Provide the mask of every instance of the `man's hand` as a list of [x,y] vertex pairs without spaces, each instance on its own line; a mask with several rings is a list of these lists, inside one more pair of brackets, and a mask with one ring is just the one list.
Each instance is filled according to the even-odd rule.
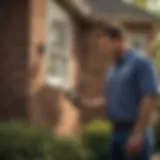
[[89,107],[90,107],[94,108],[92,107],[96,108],[102,106],[104,106],[106,102],[104,98],[105,97],[88,98],[90,99],[83,97],[81,97],[81,103],[86,106]]
[[79,93],[78,94],[77,90],[73,89],[70,89],[70,90],[66,92],[66,96],[69,101],[73,104],[77,106],[81,105],[80,104],[80,100]]
[[126,145],[126,151],[127,155],[137,155],[142,151],[144,140],[144,135],[142,134],[132,134],[129,138]]
[[148,96],[144,97],[140,105],[140,112],[139,117],[136,123],[134,128],[133,129],[132,133],[127,142],[126,147],[126,151],[128,155],[136,155],[140,153],[143,147],[144,139],[144,134],[146,131],[146,129],[150,120],[151,114],[153,113],[153,109],[155,105],[155,98],[150,96],[151,97],[146,97]]

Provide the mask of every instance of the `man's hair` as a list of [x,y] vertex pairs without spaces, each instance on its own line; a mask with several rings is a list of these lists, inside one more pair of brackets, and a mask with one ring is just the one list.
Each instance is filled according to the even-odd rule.
[[109,38],[114,39],[124,38],[124,31],[120,28],[122,27],[111,25],[109,26],[107,26],[107,27],[102,30],[104,31],[102,31],[104,35],[108,36]]
[[115,39],[124,38],[125,34],[125,33],[121,26],[119,25],[118,25],[111,23],[108,21],[100,19],[101,20],[95,20],[94,23],[92,23],[88,29],[90,30],[88,31],[94,30],[98,30],[100,34],[98,35],[102,36],[100,35],[105,35],[112,39]]

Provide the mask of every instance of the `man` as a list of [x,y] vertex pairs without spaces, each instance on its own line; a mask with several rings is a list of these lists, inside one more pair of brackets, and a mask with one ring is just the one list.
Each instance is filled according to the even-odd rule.
[[97,107],[102,106],[105,102],[106,110],[106,116],[109,121],[113,124],[113,131],[111,141],[110,152],[110,160],[150,160],[152,152],[152,138],[150,135],[150,119],[153,112],[158,92],[158,87],[156,81],[156,77],[153,64],[152,65],[151,59],[146,56],[142,55],[136,51],[127,48],[124,35],[122,31],[118,27],[110,26],[104,29],[103,28],[99,40],[99,46],[101,49],[101,53],[103,53],[114,62],[107,72],[105,82],[105,87],[104,98],[98,97],[94,100],[89,100],[76,94],[70,94],[67,96],[71,99],[79,99],[79,102],[84,104],[86,106]]
[[135,51],[127,48],[125,42],[124,33],[117,27],[109,27],[104,29],[100,38],[100,46],[105,54],[113,60],[113,65],[109,69],[106,76],[105,85],[105,96],[107,117],[109,121],[113,124],[113,132],[111,140],[110,160],[150,160],[151,156],[152,146],[149,132],[150,130],[150,119],[153,112],[156,100],[157,92],[158,94],[157,88],[156,77],[153,65],[151,61],[147,56],[141,55]]

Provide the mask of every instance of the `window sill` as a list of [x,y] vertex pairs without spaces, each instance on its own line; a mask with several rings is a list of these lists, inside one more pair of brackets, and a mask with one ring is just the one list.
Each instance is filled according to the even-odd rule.
[[45,81],[46,84],[48,85],[56,88],[64,91],[68,91],[69,89],[70,88],[66,85],[68,84],[65,84],[63,80],[57,77],[52,77],[48,76]]

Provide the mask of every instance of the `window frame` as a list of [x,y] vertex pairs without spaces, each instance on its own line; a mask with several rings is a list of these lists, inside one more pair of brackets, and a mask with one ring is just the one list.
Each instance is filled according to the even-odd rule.
[[128,46],[134,49],[137,49],[133,47],[135,46],[132,45],[134,39],[139,39],[140,37],[140,41],[145,40],[145,41],[144,44],[145,42],[145,47],[139,50],[139,49],[137,50],[143,53],[146,53],[147,51],[147,49],[149,42],[147,35],[144,33],[129,33],[127,36],[127,38]]
[[[72,23],[70,18],[66,12],[53,1],[52,0],[48,0],[47,10],[46,35],[46,43],[47,61],[47,71],[45,80],[47,84],[51,85],[58,88],[67,89],[69,88],[69,59],[70,53],[72,49]],[[65,44],[64,49],[59,48],[55,49],[56,50],[52,52],[51,50],[52,48],[50,43],[52,43],[52,37],[50,33],[50,28],[51,24],[55,21],[60,22],[60,23],[64,23],[66,32],[66,40]],[[65,67],[63,68],[67,71],[64,71],[66,75],[64,77],[63,74],[59,72],[61,74],[54,73],[53,76],[50,72],[49,74],[49,67],[50,63],[49,61],[50,57],[52,54],[57,58],[63,59],[64,58],[65,63],[66,61],[66,69]],[[54,52],[59,52],[57,53],[63,52],[60,54],[54,55]],[[58,13],[59,14],[54,14],[54,9],[56,13],[57,11]],[[63,56],[62,57],[62,58],[59,57]]]

